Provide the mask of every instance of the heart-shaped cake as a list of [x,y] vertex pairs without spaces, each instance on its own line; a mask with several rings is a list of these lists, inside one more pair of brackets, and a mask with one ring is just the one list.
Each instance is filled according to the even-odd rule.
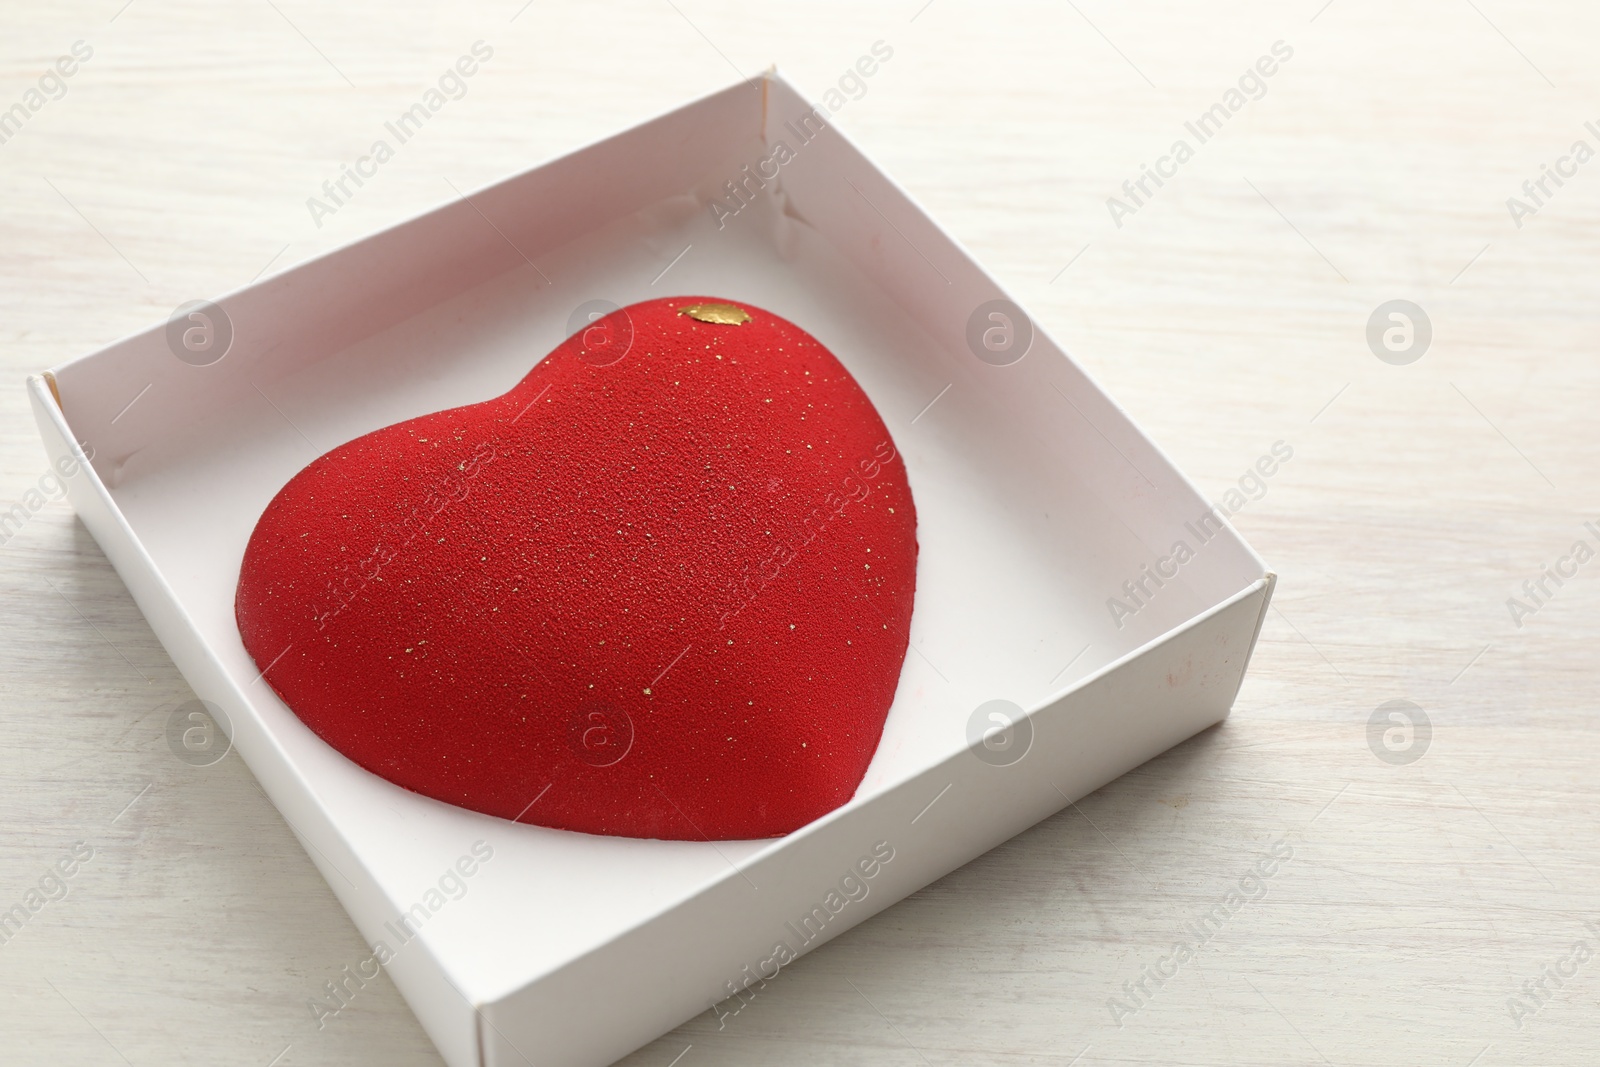
[[756,307],[708,298],[667,298],[621,308],[572,334],[504,396],[390,425],[331,450],[298,473],[267,506],[245,549],[236,601],[238,630],[264,678],[312,731],[358,765],[414,792],[506,819],[589,833],[668,839],[759,839],[788,833],[851,799],[874,755],[907,651],[915,581],[915,512],[903,464],[881,418],[851,375],[823,345],[792,323]]

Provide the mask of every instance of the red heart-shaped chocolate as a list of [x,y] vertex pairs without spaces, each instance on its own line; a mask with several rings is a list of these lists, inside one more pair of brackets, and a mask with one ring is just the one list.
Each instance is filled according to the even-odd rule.
[[503,397],[394,424],[333,449],[298,473],[267,506],[244,553],[235,610],[243,643],[271,686],[312,730],[355,763],[409,790],[494,816],[589,833],[673,839],[759,838],[786,834],[851,799],[876,749],[907,650],[915,580],[915,513],[903,465],[874,406],[834,355],[802,329],[761,309],[710,299],[667,298],[616,311],[568,338]]

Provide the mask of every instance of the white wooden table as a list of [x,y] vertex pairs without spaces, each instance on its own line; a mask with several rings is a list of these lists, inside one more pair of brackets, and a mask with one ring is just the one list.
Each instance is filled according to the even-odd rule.
[[[881,39],[894,53],[837,120],[985,261],[1207,491],[1220,496],[1279,440],[1295,454],[1234,520],[1283,577],[1234,716],[796,964],[722,1027],[709,1012],[639,1052],[627,1064],[1080,1064],[1593,1065],[1600,1056],[1600,784],[1598,560],[1533,602],[1523,593],[1599,519],[1600,161],[1561,163],[1577,139],[1600,151],[1600,9],[1571,0],[1517,6],[1503,0],[1002,4],[952,0],[764,6],[708,0],[593,5],[499,0],[412,11],[374,2],[79,0],[0,11],[0,108],[25,108],[0,150],[0,348],[10,386],[0,396],[0,511],[19,501],[29,516],[0,546],[0,911],[27,899],[81,840],[94,853],[0,950],[0,1060],[8,1064],[434,1064],[436,1053],[386,978],[319,1030],[305,1000],[364,951],[357,932],[236,755],[201,769],[175,760],[163,738],[167,711],[191,696],[92,539],[51,491],[20,379],[222,291],[484,183],[777,63],[818,96]],[[495,51],[469,89],[320,227],[305,203],[436,75],[479,38]],[[1389,300],[1412,300],[1432,322],[1430,347],[1406,366],[1379,360],[1366,339],[1368,316]],[[1186,130],[1280,40],[1291,52],[1204,144]],[[1389,700],[1412,701],[1432,728],[1383,736],[1370,717]],[[1170,947],[1221,903],[1228,916],[1190,958],[1175,962]],[[1232,903],[1227,895],[1280,840],[1294,854]],[[80,39],[93,53],[60,82],[40,77]],[[1173,175],[1133,203],[1121,188],[1158,164]],[[1569,173],[1531,199],[1544,163]],[[1182,137],[1193,158],[1160,163]],[[1138,209],[1112,220],[1110,196]],[[1510,596],[1537,610],[1513,620]]]

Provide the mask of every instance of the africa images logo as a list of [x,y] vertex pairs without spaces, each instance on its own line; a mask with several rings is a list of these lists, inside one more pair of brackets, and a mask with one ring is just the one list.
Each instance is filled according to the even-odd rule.
[[383,124],[388,137],[377,138],[366,153],[351,163],[342,165],[338,177],[323,181],[321,198],[315,195],[307,198],[306,205],[312,221],[319,230],[325,216],[333,215],[346,206],[367,180],[376,177],[379,167],[395,157],[398,148],[413,139],[429,121],[452,101],[461,100],[468,92],[468,81],[494,56],[494,49],[482,40],[478,40],[470,47],[470,54],[462,54],[451,67],[446,68],[420,98],[392,120]]
[[[870,893],[871,883],[896,856],[895,849],[885,840],[873,843],[870,853],[861,856],[839,876],[817,903],[797,919],[783,923],[784,934],[774,944],[770,955],[752,967],[745,964],[739,976],[724,982],[727,997],[709,1006],[719,1023],[719,1030],[725,1028],[727,1019],[737,1014],[788,964],[799,957],[806,947],[823,936],[829,923],[852,903],[864,901]],[[738,1004],[724,1009],[724,1005],[731,1005],[734,1000]]]
[[1262,857],[1224,893],[1221,899],[1200,915],[1179,928],[1179,937],[1171,946],[1169,951],[1141,967],[1139,976],[1122,984],[1123,997],[1110,996],[1106,1005],[1113,1022],[1120,1028],[1128,1018],[1150,1004],[1161,987],[1168,981],[1177,977],[1183,965],[1194,959],[1202,948],[1219,934],[1229,922],[1251,903],[1265,898],[1268,893],[1268,883],[1296,853],[1287,839],[1281,838],[1270,845],[1270,854]]
[[1192,121],[1184,122],[1184,130],[1196,141],[1193,146],[1182,136],[1173,142],[1168,153],[1157,157],[1153,167],[1143,163],[1138,177],[1124,181],[1122,191],[1126,199],[1115,196],[1108,198],[1107,205],[1111,220],[1118,229],[1122,228],[1124,219],[1135,214],[1150,201],[1167,182],[1178,175],[1180,166],[1195,158],[1196,146],[1204,144],[1220,133],[1224,124],[1245,108],[1248,103],[1262,99],[1268,92],[1267,79],[1279,72],[1281,63],[1288,63],[1295,51],[1282,39],[1271,44],[1270,55],[1262,55],[1237,79],[1236,86],[1226,90],[1220,100],[1202,112]]

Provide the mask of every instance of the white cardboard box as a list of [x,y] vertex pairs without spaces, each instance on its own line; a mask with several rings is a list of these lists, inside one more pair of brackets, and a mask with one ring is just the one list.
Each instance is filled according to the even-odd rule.
[[[196,694],[222,709],[238,748],[453,1067],[608,1063],[823,942],[1228,714],[1273,586],[1264,564],[1116,405],[1039,329],[1021,360],[980,359],[967,334],[980,305],[1005,298],[996,282],[841,134],[803,121],[813,108],[778,74],[739,85],[220,298],[235,333],[225,358],[201,367],[174,357],[164,323],[30,380],[37,420],[53,461],[90,446],[88,476],[71,479],[71,499]],[[672,293],[715,294],[760,305],[798,323],[832,348],[878,406],[905,460],[919,513],[920,556],[912,644],[878,752],[853,802],[781,840],[709,843],[608,839],[505,822],[409,793],[356,767],[315,737],[261,681],[234,628],[233,597],[244,543],[270,496],[318,453],[384,424],[501,394],[563,338],[570,313],[592,298],[621,304]],[[972,746],[992,700],[1011,700],[1029,713],[1009,731]],[[728,181],[744,181],[750,203],[728,200]],[[1109,597],[1138,610],[1114,620]]]

